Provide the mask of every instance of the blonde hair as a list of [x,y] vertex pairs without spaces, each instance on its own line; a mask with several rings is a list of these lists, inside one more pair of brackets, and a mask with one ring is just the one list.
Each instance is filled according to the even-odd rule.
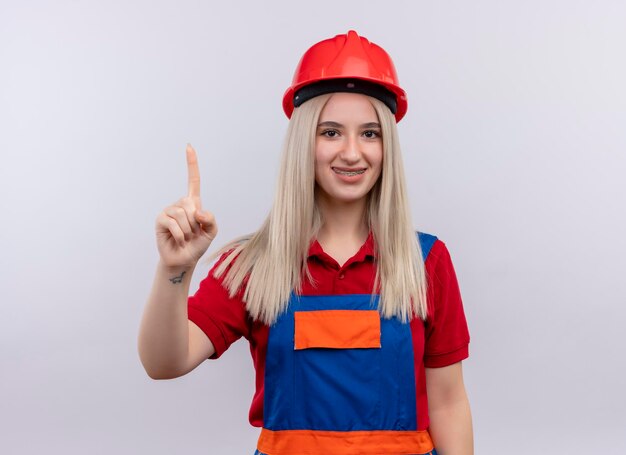
[[[225,273],[224,284],[232,298],[243,288],[243,298],[248,312],[253,319],[271,325],[287,307],[292,292],[301,293],[302,278],[312,279],[307,266],[307,256],[311,241],[315,238],[323,221],[315,202],[314,151],[318,119],[323,108],[332,94],[314,97],[294,110],[288,128],[283,148],[276,191],[272,208],[259,230],[230,242],[211,255],[209,262],[226,253],[225,259],[213,270],[217,279]],[[380,286],[379,311],[384,318],[399,317],[404,323],[416,317],[425,319],[427,314],[425,270],[417,237],[412,227],[404,173],[395,118],[386,105],[374,98],[368,97],[375,109],[381,124],[383,145],[383,162],[381,176],[368,195],[367,221],[373,234],[377,251],[377,270],[373,293]]]

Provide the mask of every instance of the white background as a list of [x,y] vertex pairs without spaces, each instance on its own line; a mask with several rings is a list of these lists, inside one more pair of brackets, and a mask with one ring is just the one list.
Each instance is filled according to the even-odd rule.
[[[252,363],[245,340],[235,344],[221,360],[205,363],[187,376],[171,381],[152,381],[141,367],[136,346],[138,327],[158,258],[154,233],[155,218],[162,209],[186,194],[185,144],[190,141],[199,152],[203,205],[215,212],[221,233],[210,251],[233,237],[257,229],[270,207],[280,149],[287,124],[280,102],[300,56],[311,44],[353,28],[391,53],[409,100],[409,112],[399,125],[415,228],[438,235],[449,247],[457,270],[472,339],[464,373],[471,402],[477,455],[626,453],[625,337],[626,301],[626,89],[626,3],[620,0],[444,1],[369,2],[365,1],[264,2],[154,1],[0,1],[1,300],[0,305],[0,452],[11,454],[253,454],[258,431],[246,422],[253,389]],[[192,294],[209,268],[203,263],[193,275]]]

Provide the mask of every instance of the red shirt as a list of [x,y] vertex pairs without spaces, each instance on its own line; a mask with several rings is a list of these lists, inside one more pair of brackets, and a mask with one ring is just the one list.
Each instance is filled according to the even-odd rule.
[[[413,345],[418,424],[418,430],[428,429],[429,424],[424,367],[444,367],[460,361],[468,357],[469,334],[456,276],[448,250],[442,241],[436,240],[425,262],[428,291],[428,304],[429,314],[426,322],[416,318],[410,322]],[[269,327],[259,322],[252,321],[246,311],[241,291],[232,299],[228,297],[228,292],[213,275],[214,267],[202,281],[196,293],[188,298],[188,318],[204,331],[215,347],[215,354],[210,358],[217,359],[226,351],[231,344],[243,336],[248,340],[256,372],[256,391],[250,408],[249,419],[252,426],[263,427],[263,400],[266,353]],[[302,295],[368,294],[372,293],[376,270],[373,238],[371,234],[356,254],[341,266],[325,252],[317,241],[312,242],[308,256],[308,267],[318,286],[314,287],[308,280],[303,281]]]

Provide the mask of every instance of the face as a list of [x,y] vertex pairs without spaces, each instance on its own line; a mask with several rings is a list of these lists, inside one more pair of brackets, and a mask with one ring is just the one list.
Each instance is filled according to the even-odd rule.
[[366,96],[352,93],[334,93],[330,98],[320,114],[316,133],[315,156],[315,177],[319,195],[329,201],[346,203],[363,202],[381,174],[383,155],[382,132],[376,111]]

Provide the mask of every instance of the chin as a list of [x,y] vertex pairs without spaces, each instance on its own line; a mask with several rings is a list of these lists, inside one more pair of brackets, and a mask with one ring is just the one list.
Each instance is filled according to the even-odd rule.
[[367,198],[367,193],[360,193],[358,194],[327,194],[328,199],[334,202],[346,204],[362,202],[361,201]]

